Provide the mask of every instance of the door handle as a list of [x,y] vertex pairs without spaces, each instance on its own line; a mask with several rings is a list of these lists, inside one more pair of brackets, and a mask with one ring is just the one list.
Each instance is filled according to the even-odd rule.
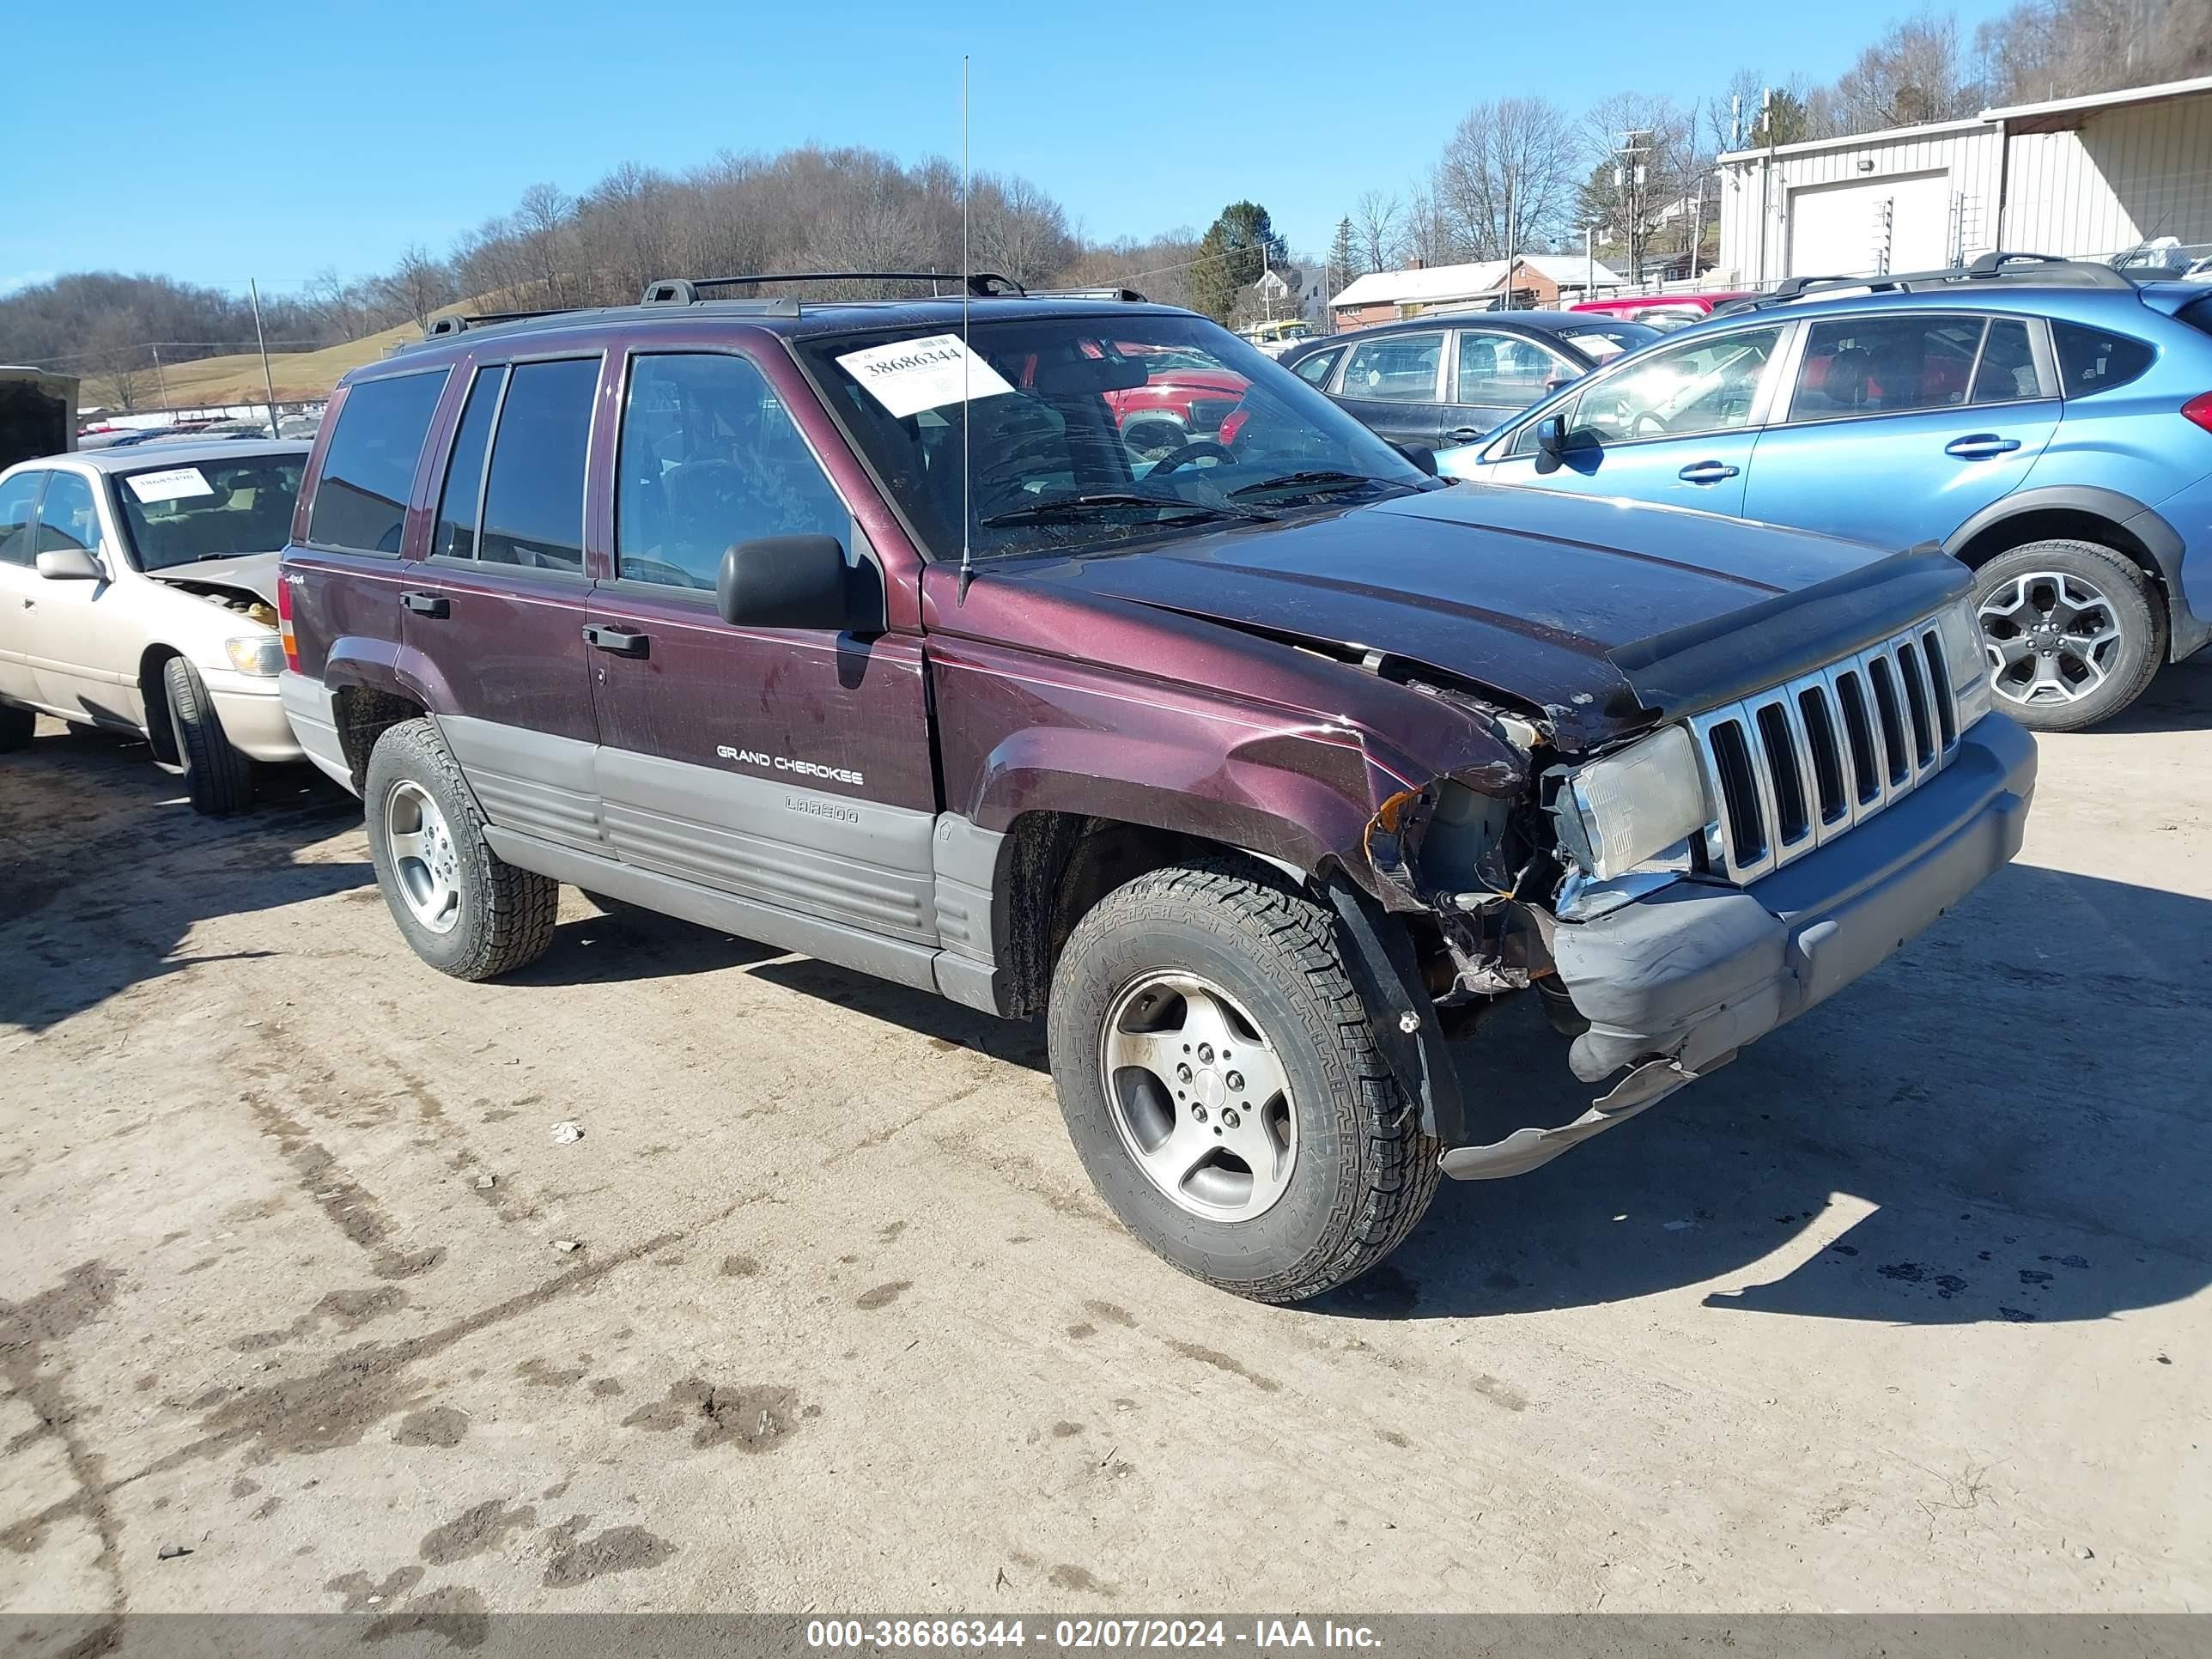
[[1957,458],[1974,459],[1990,458],[2018,450],[2021,446],[2019,440],[2002,438],[1997,434],[1984,433],[1959,438],[1945,446],[1945,453]]
[[1483,434],[1481,429],[1463,426],[1447,431],[1443,435],[1449,441],[1455,444],[1467,444],[1477,441]]
[[432,618],[443,618],[450,617],[450,602],[444,595],[407,591],[401,595],[401,602],[404,607],[413,613]]
[[1684,481],[1699,484],[1713,483],[1739,475],[1739,467],[1716,460],[1705,460],[1683,466],[1678,473],[1678,477]]
[[585,625],[582,629],[582,636],[593,648],[617,655],[644,659],[648,653],[648,636],[643,633],[601,625]]

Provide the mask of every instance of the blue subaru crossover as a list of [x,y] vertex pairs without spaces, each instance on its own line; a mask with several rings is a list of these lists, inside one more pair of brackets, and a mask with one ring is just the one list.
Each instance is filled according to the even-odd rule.
[[2107,267],[2006,254],[1928,276],[1800,283],[1622,358],[1541,401],[1483,440],[1437,457],[1446,476],[1683,506],[1894,546],[1935,543],[1976,570],[1979,617],[1996,690],[2022,723],[2043,731],[2077,730],[2111,717],[2141,694],[2162,663],[2187,656],[2212,639],[2212,287],[2166,282],[2136,283]]

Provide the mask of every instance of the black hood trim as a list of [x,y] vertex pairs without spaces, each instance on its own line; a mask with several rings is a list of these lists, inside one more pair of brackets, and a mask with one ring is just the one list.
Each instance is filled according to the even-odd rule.
[[1872,645],[1972,591],[1972,579],[1966,568],[1929,545],[1906,550],[1792,592],[1616,647],[1607,654],[1647,708],[1668,719],[1687,717],[1771,687]]

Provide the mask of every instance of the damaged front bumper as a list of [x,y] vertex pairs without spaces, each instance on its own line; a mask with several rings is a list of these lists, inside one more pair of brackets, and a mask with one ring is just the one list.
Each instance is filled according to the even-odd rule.
[[1987,715],[1961,737],[1956,757],[1913,793],[1836,841],[1744,888],[1692,877],[1668,883],[1589,921],[1558,922],[1550,943],[1558,976],[1589,1028],[1574,1039],[1569,1060],[1577,1078],[1595,1083],[1626,1066],[1636,1069],[1579,1120],[1555,1129],[1522,1129],[1492,1145],[1450,1146],[1441,1158],[1445,1173],[1465,1179],[1520,1174],[1640,1111],[1870,970],[2011,859],[2019,849],[2037,769],[2033,739],[2007,716]]

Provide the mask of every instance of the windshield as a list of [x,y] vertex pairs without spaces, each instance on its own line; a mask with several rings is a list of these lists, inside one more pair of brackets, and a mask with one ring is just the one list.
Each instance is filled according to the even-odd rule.
[[252,456],[183,465],[152,466],[117,476],[114,487],[136,568],[147,572],[204,561],[280,550],[287,541],[304,468],[305,454]]
[[1560,329],[1560,335],[1595,362],[1603,363],[1618,356],[1661,338],[1661,330],[1636,322],[1609,320],[1583,326]]
[[[964,495],[970,548],[977,559],[1057,551],[1073,546],[1187,534],[1236,520],[1261,520],[1435,486],[1402,455],[1264,354],[1212,323],[1190,315],[1134,313],[975,323],[972,358],[963,355],[957,331],[902,329],[799,341],[798,347],[837,414],[934,559],[960,559]],[[961,398],[963,379],[969,396],[964,433]]]

